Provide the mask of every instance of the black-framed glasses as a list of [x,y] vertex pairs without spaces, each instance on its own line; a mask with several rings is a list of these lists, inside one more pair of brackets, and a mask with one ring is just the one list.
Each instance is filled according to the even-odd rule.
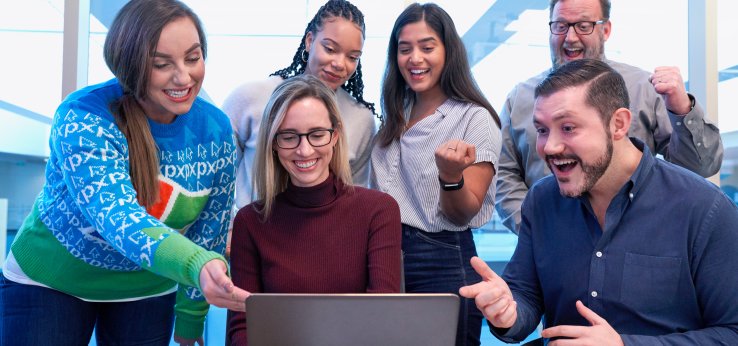
[[310,145],[314,147],[321,147],[330,143],[334,132],[333,128],[328,129],[317,129],[304,133],[299,133],[292,131],[285,131],[276,133],[275,140],[277,146],[282,149],[292,149],[296,148],[300,145],[302,137],[305,137]]
[[596,25],[605,23],[608,20],[604,20],[592,21],[581,21],[573,23],[569,23],[561,21],[553,21],[549,22],[550,32],[556,35],[564,35],[568,33],[570,27],[574,27],[575,33],[582,35],[588,35],[592,33]]

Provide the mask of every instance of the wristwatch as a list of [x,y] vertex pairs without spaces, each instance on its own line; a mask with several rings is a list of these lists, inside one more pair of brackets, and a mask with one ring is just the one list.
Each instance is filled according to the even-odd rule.
[[460,181],[455,183],[451,183],[443,181],[440,177],[440,175],[438,179],[442,189],[445,191],[451,191],[458,190],[462,188],[464,184],[464,181],[463,174]]

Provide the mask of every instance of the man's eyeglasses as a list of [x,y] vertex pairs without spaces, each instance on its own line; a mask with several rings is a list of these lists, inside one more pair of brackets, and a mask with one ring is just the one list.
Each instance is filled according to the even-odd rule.
[[590,35],[594,30],[596,24],[602,24],[606,22],[606,20],[599,20],[597,21],[582,21],[573,23],[569,23],[560,21],[553,21],[549,22],[550,32],[556,35],[564,35],[568,33],[570,27],[574,27],[575,33],[582,35]]
[[292,131],[277,132],[275,136],[275,141],[277,146],[282,149],[292,149],[297,148],[300,144],[302,137],[306,137],[309,144],[314,147],[323,147],[331,142],[334,129],[317,129],[304,133],[299,133]]

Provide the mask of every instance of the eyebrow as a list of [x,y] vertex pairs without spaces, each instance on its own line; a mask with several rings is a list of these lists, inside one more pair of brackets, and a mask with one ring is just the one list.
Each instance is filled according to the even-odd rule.
[[[341,47],[341,45],[336,41],[332,39],[328,38],[323,38],[321,42],[329,41],[327,42],[335,45],[339,47]],[[352,50],[351,53],[357,53],[362,54],[362,50]]]
[[[426,37],[428,38],[424,38],[417,41],[419,43],[434,42],[436,41],[435,37]],[[398,45],[407,44],[411,44],[411,42],[399,40]]]
[[[188,48],[185,52],[186,55],[191,53],[193,51],[201,47],[201,45],[199,42],[195,42],[189,49]],[[173,57],[172,56],[168,54],[162,53],[157,51],[154,53],[154,57],[169,58]]]
[[[562,113],[564,114],[555,115],[551,120],[551,122],[555,122],[563,119],[571,117],[572,116],[568,113]],[[533,123],[535,125],[543,125],[542,123],[535,118],[535,114],[534,116]]]

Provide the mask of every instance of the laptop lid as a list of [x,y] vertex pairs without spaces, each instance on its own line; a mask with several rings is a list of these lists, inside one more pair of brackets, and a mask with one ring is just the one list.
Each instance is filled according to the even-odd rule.
[[459,311],[459,297],[452,294],[267,294],[251,294],[246,301],[246,317],[249,346],[305,346],[360,345],[447,346],[454,345]]

